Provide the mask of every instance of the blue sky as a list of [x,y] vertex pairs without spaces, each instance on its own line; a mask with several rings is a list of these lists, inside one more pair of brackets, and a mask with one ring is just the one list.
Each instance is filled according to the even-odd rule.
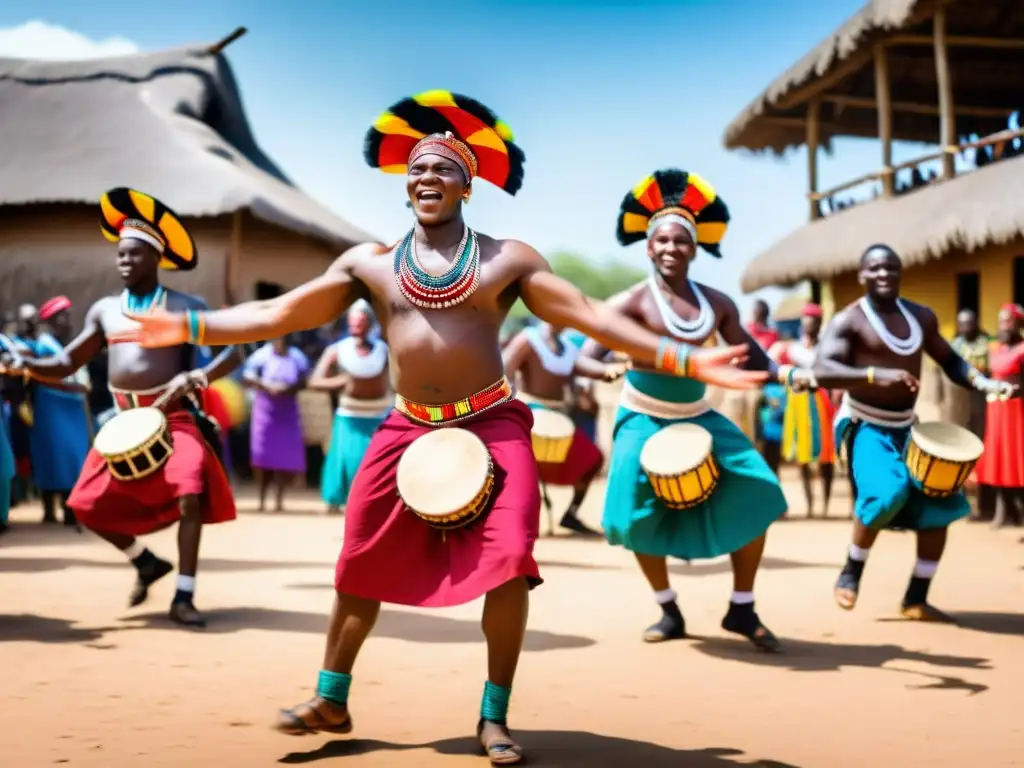
[[[401,179],[368,169],[361,157],[362,138],[373,119],[397,99],[426,89],[443,88],[478,98],[510,125],[527,158],[524,188],[514,199],[480,182],[466,216],[472,226],[491,235],[520,238],[546,253],[569,249],[595,259],[620,258],[641,266],[645,261],[642,244],[623,250],[614,239],[616,209],[624,193],[649,172],[668,165],[696,171],[709,180],[729,205],[733,218],[721,262],[703,254],[694,265],[693,277],[732,293],[745,309],[753,298],[739,295],[738,278],[748,260],[806,220],[806,154],[801,150],[779,159],[725,151],[720,140],[726,124],[772,80],[855,12],[863,0],[694,0],[617,2],[554,0],[450,0],[446,2],[311,0],[293,3],[233,0],[123,3],[112,0],[5,0],[0,6],[0,55],[4,55],[2,30],[36,20],[70,30],[94,41],[147,50],[217,39],[242,24],[251,32],[227,50],[258,142],[299,186],[344,217],[385,239],[395,239],[411,224]],[[846,140],[821,165],[821,183],[827,186],[880,166],[880,151],[875,141]]]

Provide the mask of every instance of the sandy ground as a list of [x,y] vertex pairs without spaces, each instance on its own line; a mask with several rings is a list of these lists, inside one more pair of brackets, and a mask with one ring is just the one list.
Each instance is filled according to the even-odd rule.
[[[1017,531],[993,532],[981,525],[958,524],[933,590],[934,602],[962,619],[962,627],[911,624],[894,618],[913,560],[910,535],[886,534],[873,552],[861,602],[854,613],[843,613],[832,603],[831,586],[844,554],[848,523],[794,519],[773,527],[757,591],[759,613],[789,647],[786,656],[762,656],[718,628],[731,585],[727,560],[672,566],[692,640],[645,646],[639,635],[658,613],[628,553],[591,540],[543,539],[536,549],[547,583],[533,593],[532,615],[510,715],[533,765],[727,768],[731,766],[1024,766],[1024,550]],[[469,738],[476,721],[486,653],[478,626],[480,603],[432,612],[387,607],[357,666],[352,695],[356,739],[283,737],[267,728],[277,708],[308,698],[319,665],[342,522],[319,515],[319,504],[307,496],[292,498],[292,514],[243,514],[239,521],[206,531],[197,600],[212,624],[201,634],[172,628],[163,617],[174,586],[169,578],[140,610],[123,608],[133,576],[119,554],[91,536],[37,525],[38,509],[17,508],[15,529],[0,541],[0,681],[0,764],[16,768],[65,764],[77,766],[263,766],[317,762],[358,766],[485,766]],[[157,552],[174,556],[174,532],[164,532],[150,540]],[[594,488],[584,517],[598,520],[602,488]],[[845,514],[848,502],[840,495],[833,514]]]

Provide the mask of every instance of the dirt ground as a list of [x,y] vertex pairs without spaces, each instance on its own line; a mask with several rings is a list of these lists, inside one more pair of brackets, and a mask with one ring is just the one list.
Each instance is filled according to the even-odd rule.
[[[899,534],[881,536],[868,567],[861,603],[853,614],[842,612],[832,603],[831,586],[846,549],[848,500],[841,493],[833,503],[833,521],[795,519],[774,525],[757,587],[758,611],[789,648],[785,656],[765,657],[718,628],[731,586],[727,560],[671,566],[692,639],[659,645],[643,645],[639,635],[658,613],[628,553],[594,541],[543,538],[536,549],[547,583],[533,593],[530,628],[513,699],[511,722],[535,765],[727,768],[742,765],[838,768],[855,765],[992,767],[1024,764],[1024,551],[1019,531],[992,532],[984,525],[957,524],[932,593],[936,604],[960,617],[963,627],[911,624],[894,618],[913,560],[912,537]],[[147,605],[129,612],[124,606],[133,575],[120,555],[90,535],[36,525],[39,509],[18,507],[13,531],[0,541],[0,681],[0,764],[14,768],[42,766],[263,766],[312,763],[353,766],[486,766],[472,742],[486,653],[478,625],[480,603],[437,612],[387,607],[356,668],[352,692],[355,738],[279,736],[268,728],[277,709],[309,697],[319,667],[342,521],[322,516],[316,499],[308,495],[292,498],[292,513],[255,515],[248,495],[239,521],[205,531],[197,603],[211,621],[204,633],[173,629],[164,618],[174,580],[160,584]],[[174,556],[174,532],[163,532],[149,542],[159,553]],[[603,488],[594,487],[584,517],[598,521]],[[785,483],[796,510],[802,507],[795,484]]]

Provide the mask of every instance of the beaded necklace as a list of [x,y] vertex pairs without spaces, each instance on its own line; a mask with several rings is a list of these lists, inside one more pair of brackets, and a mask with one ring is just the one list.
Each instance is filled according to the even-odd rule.
[[167,295],[163,286],[158,285],[152,293],[142,296],[135,295],[126,288],[122,293],[121,302],[123,314],[147,314],[158,308],[165,308]]
[[902,300],[896,298],[896,306],[906,321],[909,329],[909,336],[902,340],[889,331],[883,320],[876,312],[867,297],[862,297],[859,301],[859,305],[877,336],[894,354],[907,357],[914,354],[921,348],[923,340],[923,332],[920,325],[912,313],[908,312]]
[[682,319],[672,308],[668,301],[662,294],[657,277],[653,273],[649,279],[649,285],[662,319],[670,333],[677,338],[690,342],[701,342],[715,330],[716,316],[713,307],[705,295],[693,281],[687,281],[697,300],[699,311],[697,317],[690,321]]
[[478,236],[466,226],[453,264],[446,272],[438,276],[427,273],[417,258],[414,230],[410,230],[395,252],[394,271],[397,283],[404,297],[412,303],[420,307],[434,309],[447,308],[459,304],[474,293],[479,284],[480,270],[480,250]]

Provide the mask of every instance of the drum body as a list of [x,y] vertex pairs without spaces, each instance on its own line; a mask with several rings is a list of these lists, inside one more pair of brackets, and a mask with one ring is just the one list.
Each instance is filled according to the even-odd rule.
[[669,509],[684,510],[697,506],[710,498],[717,485],[720,475],[720,470],[712,455],[712,436],[707,430],[695,424],[677,423],[663,428],[648,439],[641,452],[640,462],[652,486],[655,496]]
[[934,498],[947,498],[959,492],[971,474],[984,449],[982,441],[967,429],[953,424],[941,422],[925,422],[913,426],[906,447],[905,463],[915,486],[925,495]]
[[532,446],[536,460],[541,463],[561,464],[565,461],[570,450],[575,432],[575,426],[572,420],[566,415],[558,411],[547,409],[533,409],[534,424],[531,433]]
[[119,412],[103,425],[96,436],[93,446],[105,459],[112,475],[119,480],[126,481],[141,479],[161,469],[173,453],[172,437],[166,417],[158,408],[144,407]]
[[433,430],[419,437],[407,447],[398,463],[396,478],[398,492],[404,504],[415,514],[432,527],[444,531],[461,528],[477,520],[484,512],[494,490],[494,470],[492,457],[481,439],[471,432],[460,428],[447,427]]

